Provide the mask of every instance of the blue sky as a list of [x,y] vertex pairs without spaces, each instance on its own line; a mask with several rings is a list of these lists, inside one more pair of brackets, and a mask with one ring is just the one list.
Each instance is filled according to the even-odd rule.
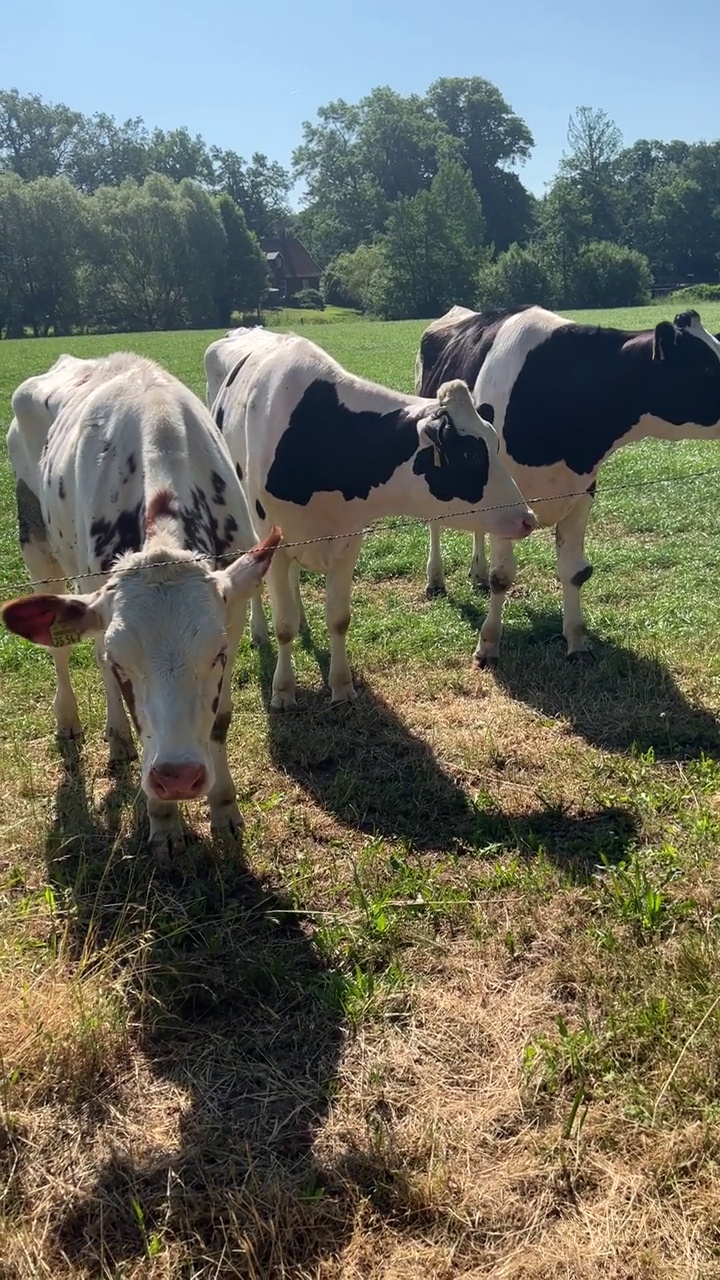
[[0,26],[0,85],[36,93],[89,114],[101,109],[121,119],[140,114],[149,126],[169,128],[183,124],[209,142],[234,149],[246,157],[256,149],[287,165],[300,139],[302,120],[313,119],[318,106],[340,96],[355,102],[375,85],[388,84],[401,93],[422,92],[439,76],[481,75],[493,81],[530,127],[536,143],[532,158],[520,171],[526,185],[539,194],[553,176],[565,145],[568,115],[579,104],[604,108],[618,123],[628,144],[639,137],[706,139],[720,134],[716,38],[720,30],[718,0],[696,0],[691,4],[605,0],[597,8],[579,0],[523,0],[485,5],[477,0],[450,0],[446,5],[415,0],[369,0],[336,4],[326,0],[280,0],[266,4],[241,0],[223,5],[181,0],[166,6],[155,0],[125,0],[104,8],[87,0],[32,0],[5,6]]

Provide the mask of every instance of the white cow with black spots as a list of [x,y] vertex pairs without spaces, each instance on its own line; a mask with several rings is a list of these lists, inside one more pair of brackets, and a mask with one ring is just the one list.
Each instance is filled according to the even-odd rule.
[[469,512],[456,522],[468,530],[487,529],[514,540],[529,535],[536,521],[499,459],[496,431],[475,412],[467,387],[459,380],[442,385],[433,399],[399,393],[349,373],[317,345],[302,337],[240,329],[213,343],[206,353],[207,392],[218,427],[223,431],[247,495],[252,517],[260,531],[281,523],[286,544],[276,553],[267,578],[279,655],[273,681],[272,705],[280,710],[296,703],[291,652],[301,621],[301,605],[294,562],[326,577],[326,615],[331,647],[329,682],[333,703],[356,698],[346,650],[353,573],[362,544],[361,530],[380,517],[405,515],[438,520],[454,510]]
[[[142,785],[147,797],[151,844],[161,854],[182,847],[177,801],[207,796],[212,827],[235,834],[241,820],[226,755],[226,737],[231,715],[230,671],[247,614],[247,601],[267,569],[281,534],[273,529],[259,548],[243,493],[225,443],[205,406],[185,386],[154,362],[132,354],[120,353],[91,360],[62,355],[47,373],[24,380],[13,395],[8,451],[15,476],[21,549],[31,580],[60,579],[40,586],[38,593],[5,605],[2,620],[12,632],[52,650],[57,678],[55,709],[58,735],[72,739],[82,732],[69,670],[69,645],[92,636],[107,698],[106,734],[112,763],[135,754],[126,706],[142,745]],[[75,579],[83,594],[62,594],[65,579]]]
[[[477,313],[458,305],[425,329],[416,361],[416,392],[431,396],[447,378],[462,378],[469,386],[480,415],[493,422],[499,435],[502,459],[544,526],[556,526],[557,570],[563,593],[563,631],[571,659],[590,650],[579,592],[593,572],[583,547],[600,466],[618,447],[649,437],[672,441],[684,439],[717,439],[720,434],[720,342],[704,328],[697,312],[691,309],[644,332],[577,324],[535,305],[507,312]],[[485,558],[484,533],[475,533],[471,576],[477,585],[490,588],[490,604],[474,659],[480,667],[497,662],[505,597],[515,578],[516,566],[512,542],[490,531],[490,569]],[[445,593],[439,527],[431,526],[427,584],[428,595]]]

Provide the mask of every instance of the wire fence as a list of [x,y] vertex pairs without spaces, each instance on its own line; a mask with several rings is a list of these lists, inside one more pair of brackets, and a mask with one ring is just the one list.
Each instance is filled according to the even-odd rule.
[[[287,549],[377,535],[409,527],[418,527],[440,522],[452,527],[452,521],[512,508],[516,503],[506,503],[493,506],[467,507],[424,519],[409,516],[383,517],[371,525],[348,531],[295,541],[282,540],[277,546]],[[697,471],[629,481],[613,485],[603,485],[601,492],[603,496],[611,494],[658,487],[671,484],[678,485],[720,475],[720,465]],[[9,596],[20,590],[68,582],[71,574],[41,579],[8,581],[0,584],[0,597]],[[588,492],[587,486],[582,489],[528,499],[526,504],[533,510],[544,503],[564,501],[585,496]],[[202,553],[195,554],[195,560],[202,561],[236,560],[243,552],[236,550],[217,557]],[[72,575],[72,581],[110,576],[97,570]],[[172,567],[177,561],[153,561],[153,567]]]

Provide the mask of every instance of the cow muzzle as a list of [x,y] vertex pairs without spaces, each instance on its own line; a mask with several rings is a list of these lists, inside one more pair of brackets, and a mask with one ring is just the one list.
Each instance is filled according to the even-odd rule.
[[207,793],[208,771],[204,764],[192,762],[184,763],[162,763],[154,765],[148,772],[148,787],[153,796],[158,800],[172,802],[195,799]]

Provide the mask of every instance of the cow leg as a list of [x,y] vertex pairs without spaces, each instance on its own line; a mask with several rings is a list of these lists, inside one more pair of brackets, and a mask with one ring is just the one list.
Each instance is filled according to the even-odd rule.
[[250,600],[250,629],[251,643],[253,647],[263,647],[269,645],[269,634],[262,602],[262,586],[259,586],[252,594]]
[[[51,650],[56,676],[56,691],[53,703],[56,721],[56,732],[58,737],[64,739],[74,739],[82,736],[82,727],[80,723],[77,701],[71,684],[69,666],[70,646]],[[32,538],[28,541],[21,543],[21,550],[31,581],[40,583],[32,591],[55,595],[64,594],[66,590],[66,581],[62,568],[55,559],[48,544]],[[39,504],[37,504],[38,516],[42,525]],[[42,582],[48,579],[58,580]]]
[[96,661],[102,677],[105,690],[107,709],[105,735],[109,745],[109,757],[111,765],[137,758],[137,751],[133,742],[132,733],[119,687],[106,656],[104,642],[104,637],[98,637],[95,642],[95,651]]
[[228,644],[226,661],[215,719],[211,733],[211,748],[215,781],[207,797],[209,806],[211,828],[214,833],[228,835],[236,839],[242,828],[242,819],[237,803],[236,787],[229,768],[226,743],[232,716],[232,673],[238,646],[245,623],[246,605],[241,601],[234,608],[227,627]]
[[556,526],[556,550],[558,577],[562,585],[563,601],[563,632],[568,648],[568,658],[590,651],[591,647],[588,638],[580,601],[580,589],[592,574],[592,566],[584,555],[584,539],[593,501],[593,494],[587,493],[577,500],[568,514]]
[[489,576],[485,548],[485,535],[483,531],[476,531],[473,535],[473,555],[471,564],[470,575],[472,583],[475,588],[484,592],[489,592]]
[[350,611],[353,574],[362,545],[362,537],[353,538],[344,555],[326,573],[325,611],[331,649],[329,676],[332,704],[355,701],[357,694],[353,685],[346,647],[346,636],[350,622]]
[[305,610],[300,591],[300,564],[296,559],[290,560],[289,571],[290,585],[295,598],[299,614],[299,625],[301,630],[306,630],[308,625]]
[[270,597],[274,628],[278,647],[278,656],[272,686],[271,707],[280,710],[296,705],[296,690],[292,659],[292,645],[299,632],[300,616],[297,597],[293,592],[290,579],[290,564],[288,554],[279,547],[274,554],[265,579]]
[[437,523],[430,523],[429,528],[429,553],[426,570],[426,598],[432,598],[446,595],[446,587],[442,557],[441,542],[441,532]]
[[166,802],[147,796],[147,806],[150,828],[149,848],[160,865],[166,865],[172,855],[183,851],[185,847],[185,840],[180,821],[179,806],[177,802]]
[[481,629],[478,643],[473,659],[474,665],[480,668],[496,665],[499,654],[499,648],[502,631],[502,614],[507,592],[515,580],[516,568],[513,541],[490,536],[490,572],[489,576],[490,598],[488,613]]

